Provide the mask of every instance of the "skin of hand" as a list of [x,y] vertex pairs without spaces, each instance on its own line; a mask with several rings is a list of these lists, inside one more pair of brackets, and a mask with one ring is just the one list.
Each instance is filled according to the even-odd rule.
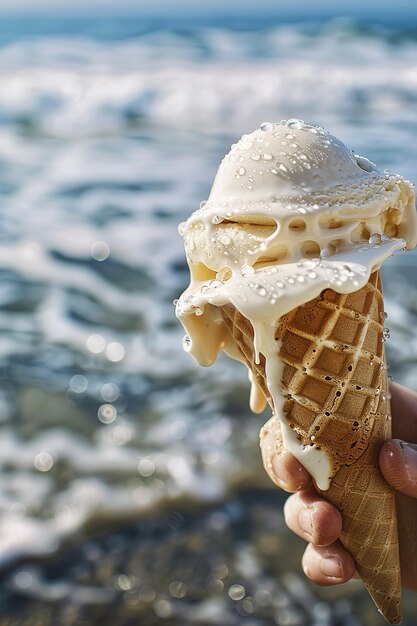
[[[320,585],[332,585],[347,582],[355,573],[355,561],[338,540],[342,527],[341,515],[335,507],[319,496],[315,490],[310,476],[292,455],[283,448],[278,418],[272,417],[261,430],[261,447],[264,466],[272,481],[279,487],[294,494],[287,499],[284,509],[285,523],[293,532],[308,542],[302,561],[303,570],[308,578]],[[393,438],[382,445],[379,456],[380,469],[385,479],[396,491],[397,512],[402,580],[403,587],[417,591],[417,393],[394,383],[390,383]]]

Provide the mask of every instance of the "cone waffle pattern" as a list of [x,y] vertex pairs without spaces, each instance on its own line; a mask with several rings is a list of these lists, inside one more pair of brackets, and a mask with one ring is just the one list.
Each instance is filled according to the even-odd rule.
[[[342,542],[354,558],[360,575],[381,613],[390,623],[401,623],[401,588],[395,502],[394,492],[383,479],[378,466],[378,454],[381,443],[392,436],[383,340],[384,311],[380,275],[377,270],[371,276],[367,285],[355,293],[344,295],[328,289],[319,297],[292,311],[282,318],[276,331],[277,357],[284,363],[281,385],[284,397],[283,414],[290,425],[297,433],[302,445],[318,445],[329,454],[334,468],[330,488],[321,494],[338,508],[343,518]],[[262,354],[260,364],[254,364],[253,330],[251,323],[230,304],[223,307],[224,319],[255,378],[273,407],[273,403],[266,384],[265,360]]]

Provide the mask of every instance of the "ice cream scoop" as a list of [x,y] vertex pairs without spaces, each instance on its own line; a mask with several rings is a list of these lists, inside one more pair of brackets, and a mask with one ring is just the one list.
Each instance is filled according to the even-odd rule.
[[[389,436],[389,401],[386,395],[383,312],[379,267],[395,251],[416,246],[417,227],[414,186],[400,176],[381,171],[368,160],[353,153],[343,143],[322,128],[294,119],[275,124],[266,123],[249,135],[244,135],[222,160],[208,200],[180,226],[191,274],[191,284],[177,302],[177,315],[187,331],[184,347],[204,366],[213,363],[220,349],[247,364],[253,384],[251,403],[254,410],[262,410],[268,400],[280,424],[284,445],[311,474],[318,489],[340,508],[345,524],[342,539],[352,554],[373,598],[387,619],[397,624],[400,618],[398,546],[396,536],[394,496],[381,479],[375,458],[378,445]],[[358,468],[372,474],[372,480],[361,486],[361,501],[372,503],[372,508],[355,513]],[[374,528],[375,499],[383,498],[390,526]],[[371,538],[381,531],[387,535],[375,553]],[[390,569],[389,584],[383,571]],[[376,565],[368,569],[376,554]]]

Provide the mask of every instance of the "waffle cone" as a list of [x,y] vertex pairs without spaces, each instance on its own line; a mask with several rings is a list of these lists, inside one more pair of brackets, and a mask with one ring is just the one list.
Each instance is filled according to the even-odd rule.
[[[282,317],[276,330],[277,354],[283,365],[281,385],[284,401],[282,411],[287,422],[296,433],[301,444],[306,446],[314,444],[331,455],[332,467],[330,488],[321,494],[338,508],[343,518],[341,541],[355,559],[357,570],[379,610],[387,621],[397,624],[401,622],[401,586],[395,500],[395,493],[384,480],[378,467],[378,454],[381,444],[392,436],[383,339],[384,310],[380,274],[377,270],[371,276],[366,286],[353,294],[339,294],[329,289],[313,300]],[[255,364],[252,324],[231,305],[225,305],[222,310],[226,324],[254,376],[274,411],[273,401],[266,383],[265,360],[261,354],[260,364]]]

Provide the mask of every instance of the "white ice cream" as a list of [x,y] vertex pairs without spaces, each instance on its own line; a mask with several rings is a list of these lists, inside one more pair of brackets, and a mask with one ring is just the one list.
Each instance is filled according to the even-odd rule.
[[[312,446],[302,446],[295,432],[288,427],[282,412],[283,398],[280,385],[282,365],[277,357],[278,348],[274,335],[280,318],[294,308],[318,296],[327,287],[341,293],[355,292],[366,284],[371,273],[397,250],[416,246],[417,227],[414,186],[399,176],[379,171],[373,163],[356,155],[335,137],[321,128],[293,119],[275,124],[267,123],[232,146],[220,165],[209,198],[179,229],[183,237],[191,275],[190,285],[178,301],[176,313],[187,331],[184,347],[203,365],[211,365],[221,349],[233,357],[242,360],[236,345],[225,327],[219,307],[231,302],[253,325],[256,360],[261,352],[265,356],[267,383],[277,415],[281,420],[285,447],[293,453],[313,476],[319,488],[327,490],[332,473],[331,461],[324,451]],[[256,386],[251,393],[251,407],[258,412],[265,407],[265,397]]]

